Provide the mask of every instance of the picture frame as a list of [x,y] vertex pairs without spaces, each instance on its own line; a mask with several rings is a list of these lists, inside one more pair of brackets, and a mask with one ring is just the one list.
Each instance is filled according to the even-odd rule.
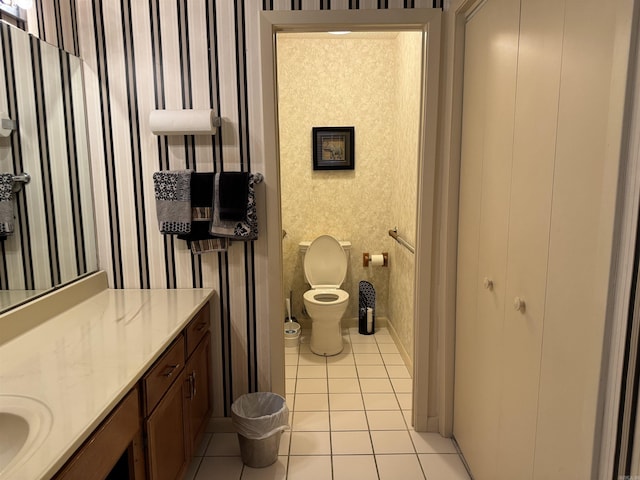
[[313,149],[313,170],[353,170],[355,167],[355,129],[352,125],[345,127],[312,127]]

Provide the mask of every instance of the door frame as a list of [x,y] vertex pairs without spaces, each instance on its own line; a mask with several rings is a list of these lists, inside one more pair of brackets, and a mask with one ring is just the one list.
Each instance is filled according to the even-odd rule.
[[414,312],[413,425],[417,431],[426,431],[428,427],[430,371],[430,352],[432,322],[438,321],[432,315],[432,298],[435,287],[432,282],[433,246],[434,239],[436,152],[438,113],[441,21],[442,12],[438,9],[396,9],[388,10],[294,11],[264,11],[260,13],[260,48],[261,60],[266,209],[268,226],[267,231],[268,303],[271,390],[284,393],[284,344],[282,324],[284,305],[282,254],[282,229],[277,105],[276,54],[275,36],[277,32],[306,32],[336,30],[368,31],[383,30],[414,30],[423,32],[423,57],[417,205]]
[[[633,376],[634,365],[629,365],[625,345],[633,325],[629,318],[634,271],[634,260],[637,243],[638,217],[640,210],[640,167],[640,88],[637,83],[640,78],[640,36],[637,29],[640,24],[640,5],[636,2],[632,17],[627,25],[632,31],[629,57],[621,58],[620,62],[628,61],[629,66],[627,77],[619,80],[627,82],[625,119],[623,118],[621,159],[612,258],[612,274],[610,279],[609,296],[603,354],[603,364],[599,402],[602,413],[598,427],[600,431],[600,445],[594,445],[594,460],[593,471],[598,473],[596,478],[609,478],[616,473],[620,459],[618,432],[621,427],[621,406],[624,400],[629,402],[632,398],[622,399],[622,385],[628,380],[624,375]],[[637,424],[624,426],[635,434],[631,467],[639,468],[640,447],[637,436],[640,430]]]

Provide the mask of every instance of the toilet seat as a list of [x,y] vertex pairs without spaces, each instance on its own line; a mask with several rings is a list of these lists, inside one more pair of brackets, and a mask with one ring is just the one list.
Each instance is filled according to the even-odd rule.
[[305,277],[312,289],[338,289],[342,284],[346,276],[347,266],[347,257],[343,249],[338,240],[329,235],[321,235],[314,240],[309,246],[305,255],[303,265]]
[[336,305],[349,300],[349,293],[341,289],[327,288],[320,288],[318,289],[312,289],[307,291],[303,294],[303,298],[307,301],[319,305]]

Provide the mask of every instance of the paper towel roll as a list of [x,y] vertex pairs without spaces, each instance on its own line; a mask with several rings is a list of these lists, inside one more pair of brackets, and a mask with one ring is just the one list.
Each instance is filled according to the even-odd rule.
[[215,128],[220,125],[220,119],[214,115],[214,110],[206,109],[208,110],[154,110],[150,112],[149,119],[150,130],[157,135],[192,135],[205,134],[210,135],[215,133]]
[[383,266],[384,264],[384,256],[381,254],[372,254],[370,257],[370,266]]

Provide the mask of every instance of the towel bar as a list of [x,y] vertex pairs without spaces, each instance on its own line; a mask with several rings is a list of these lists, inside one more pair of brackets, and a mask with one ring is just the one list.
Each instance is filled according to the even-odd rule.
[[12,177],[13,185],[12,191],[15,193],[19,192],[23,187],[25,185],[29,183],[30,183],[31,177],[28,173],[22,172],[24,173],[18,174],[20,175],[15,175]]
[[31,177],[28,173],[23,172],[22,174],[16,175],[13,176],[13,182],[16,183],[22,183],[26,184],[30,183]]
[[264,179],[264,178],[263,174],[259,173],[255,173],[253,174],[254,178],[254,182],[255,184],[262,183]]

